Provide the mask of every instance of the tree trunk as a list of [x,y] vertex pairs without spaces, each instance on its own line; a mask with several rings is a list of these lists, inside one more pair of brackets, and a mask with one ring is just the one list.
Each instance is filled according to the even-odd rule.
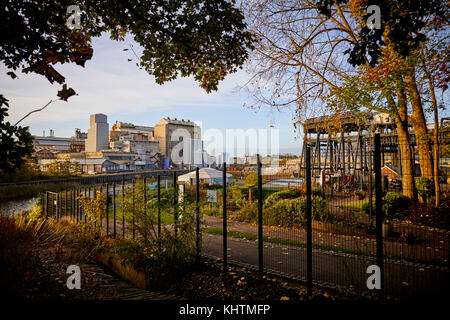
[[412,108],[411,122],[415,134],[415,138],[418,149],[420,166],[421,172],[421,176],[428,179],[433,179],[433,163],[431,146],[426,125],[426,121],[423,109],[421,98],[418,90],[414,72],[414,67],[410,66],[407,74],[405,77],[405,81],[409,96],[410,101]]
[[[415,199],[414,194],[415,185],[414,176],[414,167],[413,156],[410,145],[410,138],[408,130],[407,103],[407,98],[404,90],[403,83],[400,79],[396,84],[397,98],[398,99],[397,108],[391,108],[391,110],[398,109],[394,114],[394,119],[397,127],[398,145],[401,157],[400,162],[402,170],[402,194],[407,197],[414,200]],[[392,98],[389,104],[395,104]]]
[[440,207],[440,194],[439,171],[439,130],[438,109],[437,100],[436,98],[433,77],[430,72],[425,61],[425,57],[423,51],[421,56],[422,60],[423,68],[427,77],[430,91],[432,99],[432,105],[434,109],[434,146],[433,150],[434,152],[433,156],[434,160],[434,168],[433,166],[434,174],[435,196],[435,203],[436,207]]
[[434,110],[434,120],[435,124],[434,129],[434,172],[435,196],[435,203],[436,207],[440,207],[440,194],[439,171],[439,127],[438,112],[438,108],[435,94],[434,85],[430,76],[428,79],[432,98],[432,103]]
[[402,176],[402,194],[409,198],[414,199],[414,188],[415,190],[414,176],[413,155],[410,146],[410,139],[407,127],[403,122],[398,119],[396,121],[398,140],[398,146],[400,150],[401,157],[400,162],[402,169],[401,178]]

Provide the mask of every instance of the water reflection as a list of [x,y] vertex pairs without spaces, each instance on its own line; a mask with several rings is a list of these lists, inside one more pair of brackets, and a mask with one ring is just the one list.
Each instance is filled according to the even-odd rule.
[[37,199],[38,198],[32,197],[34,198],[18,199],[0,202],[0,213],[5,216],[14,215],[21,212],[29,209],[33,206]]

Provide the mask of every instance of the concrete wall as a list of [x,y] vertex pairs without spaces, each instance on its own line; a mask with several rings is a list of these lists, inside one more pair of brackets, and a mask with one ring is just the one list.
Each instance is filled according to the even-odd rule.
[[85,147],[86,152],[99,152],[97,151],[108,149],[108,141],[109,127],[107,121],[107,116],[103,114],[95,114],[90,116],[90,127],[88,130],[88,137],[86,140],[86,149]]

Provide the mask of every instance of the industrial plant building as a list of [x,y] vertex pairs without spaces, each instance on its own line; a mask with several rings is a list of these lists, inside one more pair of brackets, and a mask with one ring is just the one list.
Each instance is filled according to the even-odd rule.
[[201,137],[201,128],[190,120],[163,118],[153,127],[136,125],[117,121],[110,130],[106,114],[92,114],[90,118],[90,124],[87,134],[77,129],[75,134],[72,138],[55,137],[52,129],[49,136],[34,136],[35,156],[39,167],[42,171],[46,171],[51,163],[58,161],[70,161],[80,165],[83,173],[93,174],[98,173],[174,167],[189,167],[193,166],[204,167],[214,164],[214,158],[204,152]]

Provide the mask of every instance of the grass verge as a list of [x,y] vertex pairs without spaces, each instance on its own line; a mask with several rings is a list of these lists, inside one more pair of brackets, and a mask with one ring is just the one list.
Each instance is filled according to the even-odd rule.
[[[346,253],[360,255],[366,255],[373,256],[373,255],[363,251],[359,250],[344,248],[332,245],[322,244],[315,244],[313,243],[312,247],[316,249],[320,249],[324,250],[341,252]],[[306,248],[306,242],[288,239],[275,238],[269,237],[263,237],[263,240],[266,242],[284,245],[290,245],[298,247],[302,247]],[[244,239],[249,240],[255,240],[259,239],[257,235],[243,232],[230,230],[231,231],[227,231],[227,235],[232,237]],[[223,235],[223,230],[219,228],[211,227],[203,227],[202,231],[210,234],[219,235]]]

